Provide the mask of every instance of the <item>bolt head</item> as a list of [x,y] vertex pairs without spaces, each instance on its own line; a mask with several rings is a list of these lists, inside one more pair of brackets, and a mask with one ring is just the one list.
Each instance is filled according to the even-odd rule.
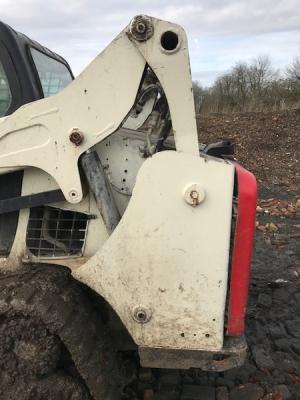
[[80,197],[78,191],[75,189],[71,189],[68,193],[68,198],[69,202],[76,204],[77,203],[80,201]]
[[80,130],[79,128],[73,128],[70,133],[69,138],[70,141],[76,146],[77,146],[81,145],[84,139],[84,135],[83,134]]
[[187,185],[184,190],[183,193],[184,200],[190,205],[194,207],[198,206],[198,205],[204,201],[205,197],[205,191],[203,187],[199,184],[197,183],[193,183]]
[[133,318],[137,323],[144,324],[150,321],[152,315],[151,311],[147,308],[143,306],[136,306],[132,311],[132,316]]
[[145,15],[139,15],[135,17],[134,17],[130,24],[129,29],[129,33],[131,37],[138,41],[145,41],[152,37],[154,32],[154,29],[151,18]]
[[139,23],[136,28],[139,33],[144,33],[146,30],[146,25],[143,23]]

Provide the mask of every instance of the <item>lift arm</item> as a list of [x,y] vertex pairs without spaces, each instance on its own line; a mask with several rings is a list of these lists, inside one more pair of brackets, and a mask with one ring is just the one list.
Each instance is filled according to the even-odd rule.
[[198,146],[193,97],[186,35],[183,29],[175,24],[144,16],[137,16],[113,41],[66,89],[52,97],[25,105],[10,116],[0,120],[0,174],[30,166],[42,169],[54,178],[69,203],[79,203],[83,197],[78,165],[79,157],[90,148],[117,130],[133,106],[146,65],[150,66],[160,81],[168,100],[175,138],[177,151],[197,155]]

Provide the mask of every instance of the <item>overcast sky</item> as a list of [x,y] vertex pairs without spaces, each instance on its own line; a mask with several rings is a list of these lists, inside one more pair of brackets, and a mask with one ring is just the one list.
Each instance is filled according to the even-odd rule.
[[106,0],[0,0],[0,17],[3,21],[65,57],[69,62],[76,75],[124,28],[135,14],[147,14],[181,24],[186,30],[188,35],[193,78],[205,86],[210,85],[216,77],[228,69],[237,61],[248,61],[259,55],[269,54],[275,67],[283,71],[285,66],[291,62],[294,56],[300,55],[300,5],[299,0],[172,0],[140,0],[136,1]]

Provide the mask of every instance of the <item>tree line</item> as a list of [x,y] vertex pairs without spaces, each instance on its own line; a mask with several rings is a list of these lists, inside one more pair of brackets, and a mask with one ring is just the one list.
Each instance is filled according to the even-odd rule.
[[213,85],[208,88],[204,88],[197,82],[193,82],[196,113],[210,113],[258,111],[276,111],[280,110],[300,108],[300,56],[296,57],[292,63],[286,69],[282,76],[272,66],[269,57],[265,56],[260,56],[249,63],[243,62],[239,62],[234,65],[231,70],[217,78]]

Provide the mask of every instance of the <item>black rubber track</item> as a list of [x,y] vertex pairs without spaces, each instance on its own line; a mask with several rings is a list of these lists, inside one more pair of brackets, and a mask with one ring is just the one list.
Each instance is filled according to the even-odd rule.
[[50,332],[58,337],[68,351],[77,370],[94,400],[116,400],[120,398],[120,382],[118,364],[116,353],[101,319],[91,301],[79,283],[73,279],[69,271],[62,267],[43,265],[36,266],[25,266],[13,272],[0,273],[0,314],[1,318],[30,317],[37,321],[41,321]]

